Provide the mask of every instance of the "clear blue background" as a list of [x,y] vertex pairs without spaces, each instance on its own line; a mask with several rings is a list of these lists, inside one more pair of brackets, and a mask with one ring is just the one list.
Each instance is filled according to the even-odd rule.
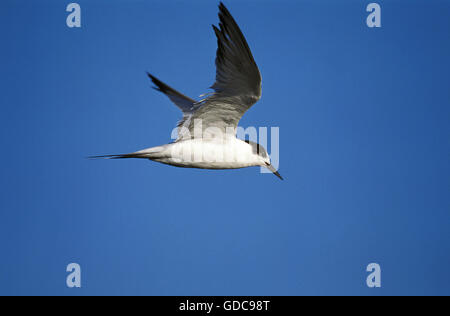
[[[209,171],[181,169],[141,160],[115,161],[91,161],[84,158],[89,155],[128,152],[169,142],[170,133],[181,113],[166,98],[152,89],[144,71],[149,71],[193,98],[207,91],[214,79],[216,41],[210,25],[217,22],[217,1],[77,1],[82,7],[82,29],[71,29],[66,26],[66,1],[5,1],[0,2],[1,117],[0,294],[82,295],[93,294],[183,295],[424,294],[450,294],[450,139],[450,1],[382,1],[382,29],[370,29],[365,25],[367,1],[230,1],[225,2],[245,34],[263,76],[263,98],[244,116],[240,126],[280,126],[280,172],[287,180],[282,181],[255,168],[229,171]],[[365,283],[367,264],[377,261],[382,267],[382,289],[368,289]],[[82,289],[66,288],[66,264],[77,262],[82,266]]]

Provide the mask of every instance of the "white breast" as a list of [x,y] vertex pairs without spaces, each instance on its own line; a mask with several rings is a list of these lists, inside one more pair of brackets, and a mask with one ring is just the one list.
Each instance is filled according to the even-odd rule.
[[244,141],[234,138],[229,138],[224,140],[220,139],[210,140],[198,139],[186,140],[166,145],[165,154],[166,158],[156,160],[167,164],[184,167],[188,167],[210,169],[234,169],[260,165],[259,157],[254,153],[251,146]]

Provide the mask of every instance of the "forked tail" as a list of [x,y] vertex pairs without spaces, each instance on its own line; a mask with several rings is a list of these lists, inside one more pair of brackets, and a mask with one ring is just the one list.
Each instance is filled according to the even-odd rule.
[[137,154],[132,153],[128,154],[121,154],[111,155],[107,155],[91,156],[87,158],[89,159],[115,159],[134,158],[142,158],[149,159],[149,157],[142,154]]
[[161,147],[154,147],[135,152],[126,154],[115,154],[107,155],[91,156],[87,158],[89,159],[121,159],[130,158],[151,159],[158,159],[163,157],[162,153],[164,149],[162,145]]

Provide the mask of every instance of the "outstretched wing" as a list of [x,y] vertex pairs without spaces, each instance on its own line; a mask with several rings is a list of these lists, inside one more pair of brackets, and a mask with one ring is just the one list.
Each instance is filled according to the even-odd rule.
[[149,77],[155,85],[155,89],[163,93],[183,112],[183,116],[178,125],[178,139],[183,138],[189,136],[187,126],[189,123],[196,104],[198,104],[196,101],[186,96],[164,83],[154,76],[149,73],[147,73]]
[[218,47],[216,55],[216,81],[212,87],[215,91],[215,97],[228,97],[233,96],[241,98],[248,107],[252,105],[258,101],[261,95],[261,76],[248,45],[239,27],[223,3],[219,4],[219,20],[220,18],[219,28],[213,25],[213,28],[217,38]]
[[197,101],[190,98],[177,91],[161,81],[157,78],[149,73],[146,73],[155,85],[155,89],[165,94],[183,113],[192,111],[193,106]]
[[203,130],[209,127],[219,128],[223,131],[229,127],[236,128],[239,121],[245,112],[261,98],[261,76],[248,45],[239,27],[223,3],[219,4],[219,28],[213,25],[213,28],[217,38],[218,47],[216,55],[216,80],[211,88],[214,89],[214,93],[196,105],[192,116],[181,122],[181,125],[187,126],[190,132],[192,133],[195,121],[201,120]]

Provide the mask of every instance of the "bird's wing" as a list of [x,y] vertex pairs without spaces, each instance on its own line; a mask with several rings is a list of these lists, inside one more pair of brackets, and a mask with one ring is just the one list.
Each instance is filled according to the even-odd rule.
[[149,77],[155,85],[155,89],[163,93],[182,111],[183,115],[182,119],[178,123],[178,139],[184,138],[188,138],[189,134],[187,127],[189,125],[190,119],[193,113],[198,102],[186,96],[164,83],[154,76],[149,73],[147,73]]
[[219,17],[220,21],[219,26],[220,29],[213,25],[213,28],[218,40],[218,47],[216,55],[216,81],[212,87],[215,91],[215,96],[227,98],[230,97],[238,97],[242,100],[246,109],[258,101],[261,95],[261,76],[248,45],[239,27],[225,6],[221,3],[219,6]]
[[218,128],[223,131],[230,127],[235,129],[240,119],[247,110],[261,98],[261,76],[248,45],[239,27],[223,3],[219,4],[219,28],[213,25],[213,28],[217,38],[218,47],[216,55],[216,80],[212,87],[214,91],[211,95],[194,106],[194,110],[192,115],[186,117],[181,121],[179,126],[187,127],[191,135],[194,130],[194,124],[200,120],[203,130],[210,127]]
[[177,91],[161,81],[157,78],[149,73],[147,73],[149,77],[155,85],[155,89],[165,94],[183,113],[190,112],[192,111],[194,103],[198,102],[190,98]]

